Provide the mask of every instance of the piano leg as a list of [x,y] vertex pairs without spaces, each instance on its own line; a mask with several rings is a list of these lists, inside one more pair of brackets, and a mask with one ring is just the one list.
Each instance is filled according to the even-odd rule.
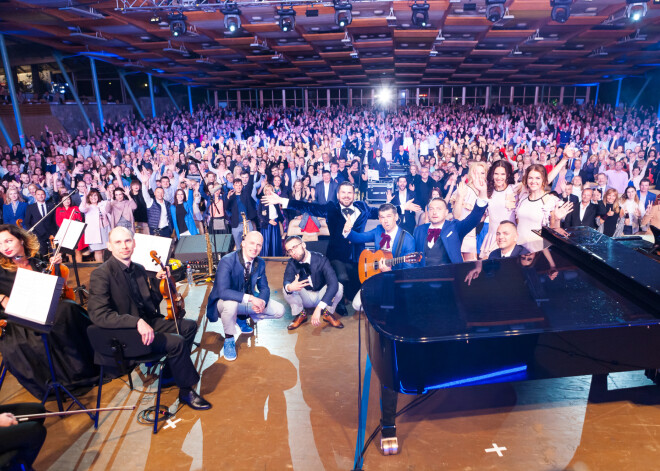
[[396,435],[396,426],[395,422],[398,396],[398,393],[381,385],[381,424],[382,428],[381,433],[381,450],[384,455],[391,455],[398,454],[399,450],[398,445],[398,441]]

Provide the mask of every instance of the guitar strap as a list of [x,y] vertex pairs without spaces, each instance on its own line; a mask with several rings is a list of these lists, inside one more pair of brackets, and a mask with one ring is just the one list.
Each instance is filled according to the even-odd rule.
[[400,253],[402,248],[404,236],[403,235],[404,231],[400,228],[399,227],[400,235],[393,257],[396,258],[400,256]]

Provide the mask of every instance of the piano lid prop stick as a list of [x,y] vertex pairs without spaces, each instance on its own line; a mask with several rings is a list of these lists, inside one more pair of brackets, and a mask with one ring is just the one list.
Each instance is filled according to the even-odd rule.
[[15,419],[19,422],[24,422],[30,420],[45,418],[53,416],[64,416],[73,415],[92,412],[111,411],[130,410],[134,410],[136,406],[135,405],[131,406],[124,406],[90,409],[77,410],[73,411],[53,412],[15,416]]

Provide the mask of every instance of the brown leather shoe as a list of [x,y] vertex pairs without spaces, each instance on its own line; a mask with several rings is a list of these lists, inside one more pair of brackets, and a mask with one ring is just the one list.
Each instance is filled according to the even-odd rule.
[[293,320],[287,327],[288,330],[292,330],[296,329],[306,322],[308,318],[307,314],[303,311],[299,314],[299,315],[295,316]]
[[339,329],[343,329],[344,327],[343,323],[337,319],[336,320],[335,316],[325,309],[323,311],[322,318],[324,321],[330,323],[331,326]]

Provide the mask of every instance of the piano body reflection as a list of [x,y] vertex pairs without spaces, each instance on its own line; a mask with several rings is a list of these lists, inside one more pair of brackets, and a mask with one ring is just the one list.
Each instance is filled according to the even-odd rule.
[[381,383],[381,448],[386,455],[398,453],[395,422],[397,393],[423,394],[435,389],[489,383],[515,381],[660,368],[660,266],[657,259],[640,253],[640,248],[610,238],[588,228],[574,228],[564,232],[543,228],[543,236],[553,244],[543,251],[515,258],[387,272],[367,280],[362,287],[362,300],[368,321],[366,335],[370,360]]

